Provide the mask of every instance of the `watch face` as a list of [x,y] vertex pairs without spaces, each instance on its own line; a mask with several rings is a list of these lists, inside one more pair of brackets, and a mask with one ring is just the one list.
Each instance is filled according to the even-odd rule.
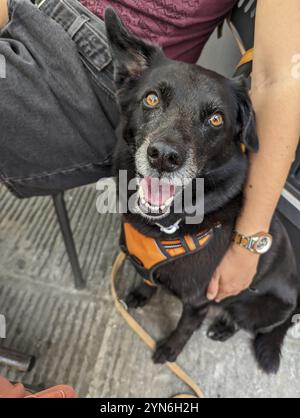
[[266,235],[260,237],[255,245],[255,249],[258,254],[263,254],[267,253],[270,249],[272,245],[272,237],[268,235]]

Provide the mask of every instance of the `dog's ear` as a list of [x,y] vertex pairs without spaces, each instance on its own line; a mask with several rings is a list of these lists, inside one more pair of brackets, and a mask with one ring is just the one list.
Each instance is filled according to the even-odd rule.
[[127,82],[133,79],[135,80],[141,76],[146,69],[150,67],[155,56],[162,53],[159,47],[146,42],[130,34],[112,7],[108,7],[105,12],[105,19],[107,36],[110,47],[115,69],[115,80],[118,88],[122,87]]
[[253,109],[251,100],[249,95],[248,80],[243,76],[234,78],[232,81],[234,86],[238,108],[237,133],[237,137],[240,142],[245,145],[247,149],[251,152],[257,152],[259,149],[259,143],[256,126],[256,120],[255,113]]

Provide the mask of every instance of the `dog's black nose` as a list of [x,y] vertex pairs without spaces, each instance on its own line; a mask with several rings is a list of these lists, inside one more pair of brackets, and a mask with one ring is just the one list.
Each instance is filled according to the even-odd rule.
[[157,141],[153,144],[149,145],[147,152],[149,161],[151,166],[156,169],[160,171],[172,172],[179,168],[183,163],[183,157],[184,159],[183,153],[181,153],[176,149],[174,145],[171,145],[164,141]]

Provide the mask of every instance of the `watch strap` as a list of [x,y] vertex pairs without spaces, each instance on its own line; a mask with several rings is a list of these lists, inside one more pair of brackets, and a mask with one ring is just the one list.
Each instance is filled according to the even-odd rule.
[[248,249],[250,238],[244,235],[237,232],[234,232],[233,238],[233,242],[236,244],[241,246],[247,249]]

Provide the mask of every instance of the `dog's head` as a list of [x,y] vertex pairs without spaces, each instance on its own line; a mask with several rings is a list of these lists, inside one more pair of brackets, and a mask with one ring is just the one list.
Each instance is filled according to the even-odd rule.
[[[141,201],[156,212],[156,216],[163,217],[172,203],[176,185],[202,176],[228,159],[236,152],[242,142],[249,151],[257,151],[258,143],[255,126],[255,117],[248,94],[245,80],[241,78],[229,80],[211,71],[206,70],[198,66],[174,61],[166,58],[159,47],[138,38],[129,33],[112,8],[108,8],[105,17],[108,37],[115,69],[115,79],[122,118],[123,138],[127,143],[135,163],[136,176],[141,177]],[[156,179],[156,188],[159,193],[149,192],[149,183]],[[164,182],[172,185],[164,188]]]

